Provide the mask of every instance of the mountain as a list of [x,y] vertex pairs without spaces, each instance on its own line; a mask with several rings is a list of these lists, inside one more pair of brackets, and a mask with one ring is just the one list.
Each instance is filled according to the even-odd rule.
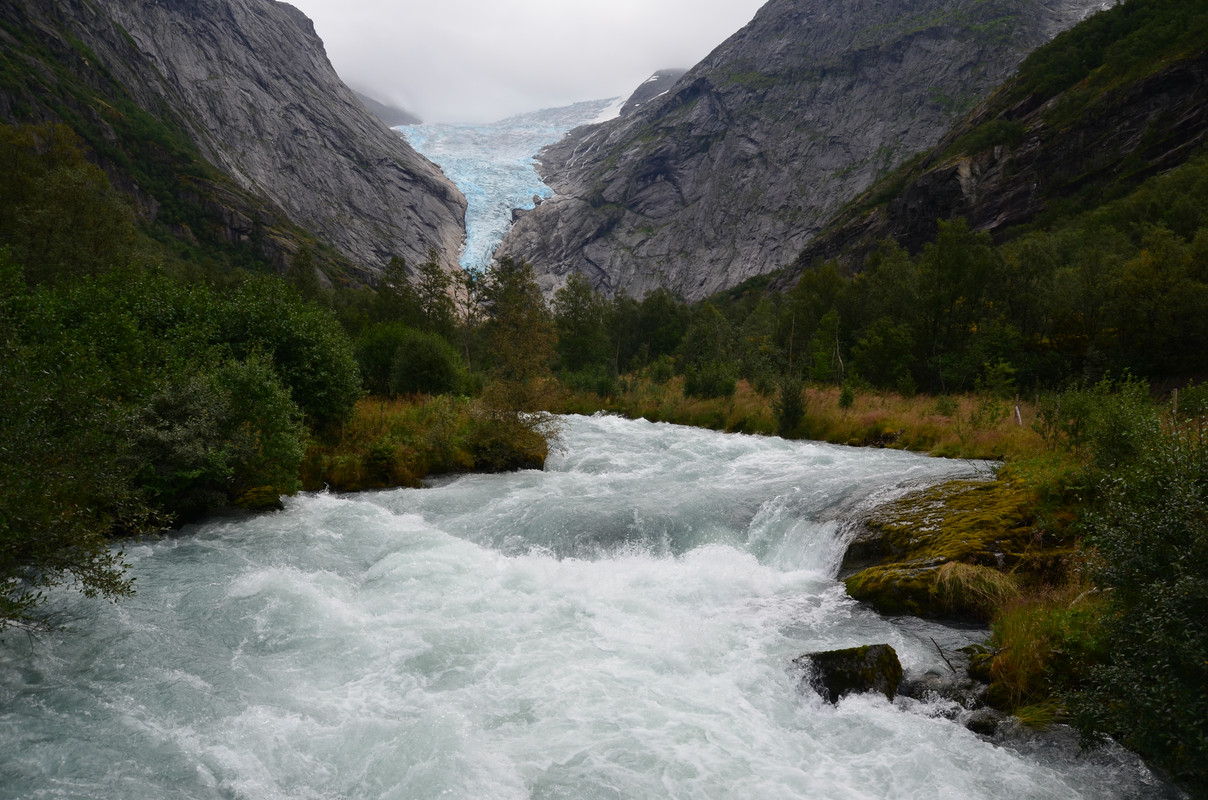
[[620,112],[621,116],[632,116],[643,106],[668,92],[687,70],[681,69],[665,69],[657,71],[637,88],[626,101],[623,105]]
[[1083,22],[1025,60],[1018,73],[951,130],[939,144],[871,188],[833,220],[827,231],[812,241],[772,285],[785,288],[814,263],[838,257],[850,270],[859,269],[866,256],[888,237],[914,254],[935,238],[937,220],[963,217],[972,228],[991,233],[999,242],[1028,226],[1043,227],[1127,193],[1147,178],[1178,167],[1208,144],[1208,15],[1195,0],[1141,0],[1123,4]]
[[788,264],[841,206],[910,154],[935,143],[961,114],[1010,74],[1025,54],[1102,5],[1098,0],[770,0],[747,25],[681,78],[671,91],[626,116],[574,132],[540,154],[542,175],[557,195],[518,221],[497,252],[532,262],[547,292],[562,284],[571,270],[585,274],[600,290],[641,295],[661,285],[693,300]]
[[310,20],[290,5],[269,0],[108,0],[10,0],[0,6],[0,119],[7,122],[66,122],[82,136],[116,184],[133,196],[144,217],[184,240],[251,248],[257,257],[284,267],[311,237],[334,249],[362,279],[385,266],[395,254],[420,262],[433,247],[452,269],[464,234],[464,197],[435,167],[373,117],[334,72]]
[[370,112],[390,128],[402,125],[409,125],[422,124],[421,118],[409,111],[382,103],[360,92],[354,92]]

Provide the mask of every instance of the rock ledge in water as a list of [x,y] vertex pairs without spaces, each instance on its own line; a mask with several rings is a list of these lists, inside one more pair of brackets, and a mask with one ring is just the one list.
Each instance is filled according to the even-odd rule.
[[877,691],[883,693],[889,700],[893,700],[904,673],[895,650],[889,644],[877,644],[838,650],[804,654],[795,659],[793,663],[805,669],[807,674],[803,680],[824,699],[834,703],[847,694]]

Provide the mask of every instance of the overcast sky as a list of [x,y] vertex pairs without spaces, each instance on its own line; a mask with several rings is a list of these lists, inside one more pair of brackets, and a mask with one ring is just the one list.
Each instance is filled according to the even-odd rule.
[[482,122],[498,120],[516,113],[627,94],[658,68],[691,67],[748,22],[765,0],[403,0],[288,0],[311,18],[337,71],[350,86],[383,101],[397,104],[420,115],[427,122]]

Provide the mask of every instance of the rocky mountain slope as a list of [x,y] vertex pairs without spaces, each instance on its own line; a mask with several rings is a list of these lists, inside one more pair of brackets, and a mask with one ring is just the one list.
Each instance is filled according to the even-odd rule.
[[380,102],[360,92],[356,92],[356,95],[370,112],[389,127],[404,125],[422,124],[421,118],[409,111]]
[[[188,0],[11,0],[0,6],[0,35],[6,52],[0,84],[0,118],[11,122],[65,121],[81,133],[119,183],[137,197],[144,213],[152,218],[178,204],[192,205],[219,228],[229,242],[252,242],[263,258],[287,264],[299,245],[289,228],[301,227],[369,273],[383,267],[396,254],[418,262],[434,247],[452,268],[464,234],[464,198],[440,171],[374,118],[336,75],[308,18],[291,6],[271,0],[210,0],[202,5]],[[181,236],[201,235],[188,224],[199,216],[187,214],[173,224]],[[150,179],[148,162],[165,161]],[[189,163],[195,155],[206,164]]]
[[632,116],[642,107],[671,90],[686,70],[677,68],[658,70],[639,86],[630,96],[623,105],[620,111],[621,116]]
[[[1190,0],[1166,0],[1154,3],[1134,3],[1097,16],[1027,59],[1018,74],[960,122],[938,145],[874,186],[835,219],[772,284],[787,289],[813,263],[836,258],[855,271],[879,242],[889,237],[914,254],[935,237],[937,220],[964,217],[972,228],[989,232],[999,241],[1027,225],[1042,225],[1125,193],[1145,179],[1177,167],[1208,144],[1208,37],[1202,14],[1190,16],[1196,4]],[[1168,17],[1177,15],[1180,5],[1188,11],[1187,23],[1170,30]]]
[[833,213],[907,156],[936,142],[959,116],[1010,73],[1026,53],[1104,4],[1098,0],[770,0],[753,20],[679,80],[672,91],[638,109],[634,115],[576,131],[541,154],[542,174],[557,195],[520,219],[496,253],[530,260],[547,291],[558,287],[571,269],[583,273],[601,290],[639,295],[662,285],[692,300],[789,264]]

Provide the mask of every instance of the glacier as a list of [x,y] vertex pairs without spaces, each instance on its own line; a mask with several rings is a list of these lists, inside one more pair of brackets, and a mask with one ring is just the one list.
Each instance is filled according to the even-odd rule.
[[552,190],[543,183],[536,170],[536,154],[542,148],[557,141],[573,128],[606,120],[619,112],[619,98],[607,98],[520,114],[497,122],[481,124],[436,123],[395,127],[410,145],[439,166],[447,177],[455,183],[467,199],[466,225],[467,237],[460,259],[462,268],[475,272],[486,270],[490,265],[494,251],[512,225],[512,209],[533,209],[535,196],[543,199],[552,196]]

